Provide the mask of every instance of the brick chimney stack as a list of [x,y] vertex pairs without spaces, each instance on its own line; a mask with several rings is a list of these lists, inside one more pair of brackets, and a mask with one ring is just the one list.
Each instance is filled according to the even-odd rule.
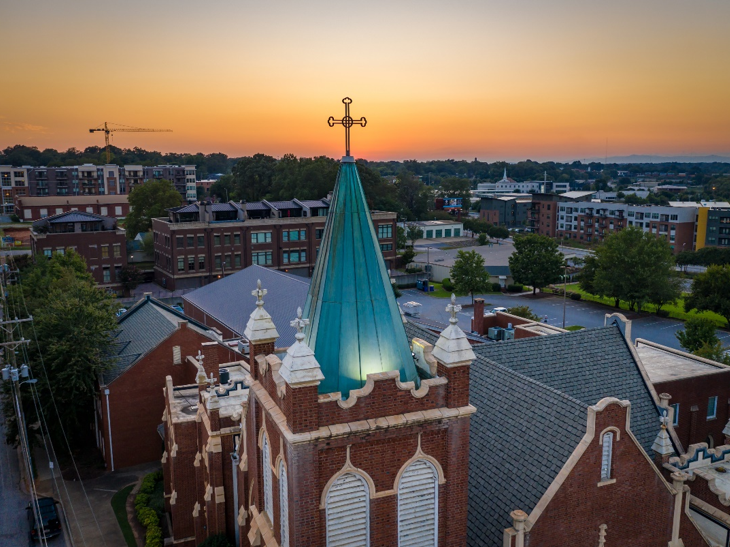
[[480,335],[484,335],[484,299],[478,298],[473,301],[474,303],[472,325],[472,330]]
[[249,356],[250,374],[253,379],[259,379],[259,371],[257,370],[255,357],[259,355],[268,355],[274,353],[275,343],[279,336],[279,334],[270,316],[263,307],[264,303],[263,298],[267,293],[267,289],[262,289],[260,280],[258,280],[256,289],[252,291],[252,295],[257,298],[256,304],[256,308],[251,314],[244,333],[250,344],[249,351]]

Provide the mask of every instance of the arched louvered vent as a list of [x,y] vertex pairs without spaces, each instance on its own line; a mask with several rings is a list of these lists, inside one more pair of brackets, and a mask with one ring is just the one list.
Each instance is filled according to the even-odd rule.
[[402,475],[398,487],[398,521],[399,547],[435,547],[437,543],[438,495],[438,474],[434,466],[426,460],[417,460],[408,466]]
[[280,510],[280,534],[281,538],[280,547],[289,547],[289,543],[288,539],[289,535],[288,524],[289,526],[288,511],[288,489],[286,469],[282,460],[279,465],[279,488]]
[[356,473],[346,473],[339,477],[329,489],[326,500],[327,547],[369,547],[369,491],[365,479]]
[[272,479],[270,449],[268,438],[265,434],[263,437],[262,463],[264,494],[264,509],[267,513],[272,524],[274,523],[273,504]]

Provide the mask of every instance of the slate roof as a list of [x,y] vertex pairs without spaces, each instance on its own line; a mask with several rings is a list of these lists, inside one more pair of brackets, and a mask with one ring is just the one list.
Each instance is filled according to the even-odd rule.
[[324,207],[329,207],[329,203],[323,200],[300,200],[302,204],[306,206],[307,207],[313,208]]
[[172,211],[176,213],[198,213],[199,209],[198,203],[194,203],[187,205],[170,209]]
[[[610,326],[542,337],[473,346],[477,358],[470,371],[470,401],[478,410],[471,418],[470,439],[468,546],[473,547],[494,547],[502,545],[504,529],[513,525],[509,513],[517,508],[530,513],[576,448],[586,431],[587,409],[608,395],[630,400],[632,430],[647,451],[658,431],[658,410],[618,327]],[[409,339],[417,336],[433,344],[439,336],[418,324],[410,322],[405,326]]]
[[252,265],[234,274],[186,294],[182,298],[222,324],[238,335],[242,336],[251,313],[254,309],[256,299],[250,294],[256,287],[257,279],[261,280],[263,288],[267,289],[268,293],[264,298],[264,307],[271,316],[280,335],[277,346],[286,348],[295,342],[296,329],[290,326],[290,321],[296,317],[297,307],[304,307],[310,279],[305,278],[257,265]]
[[511,276],[511,271],[509,266],[499,265],[486,265],[485,267],[490,276]]
[[118,320],[118,327],[115,337],[115,345],[114,356],[116,357],[113,368],[103,373],[102,380],[104,384],[108,385],[120,376],[141,358],[152,350],[173,333],[178,327],[179,322],[188,320],[188,327],[214,340],[213,334],[203,325],[172,308],[153,298],[147,296],[129,308]]
[[269,201],[270,204],[277,209],[302,209],[299,205],[293,201]]
[[270,210],[270,208],[261,202],[248,202],[250,203],[245,203],[245,206],[246,210]]

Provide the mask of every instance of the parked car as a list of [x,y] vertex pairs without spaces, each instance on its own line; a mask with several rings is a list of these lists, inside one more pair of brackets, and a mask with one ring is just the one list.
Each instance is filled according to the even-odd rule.
[[[46,539],[54,537],[61,534],[62,530],[61,524],[56,506],[57,503],[53,498],[47,497],[38,498],[37,502],[38,508],[34,507],[34,503],[30,501],[26,509],[28,522],[29,522],[31,540],[35,541],[41,538]],[[41,525],[39,530],[36,521],[36,515],[37,509],[40,513]]]
[[180,312],[180,313],[184,313],[184,310],[182,306],[178,304],[177,304],[170,306],[174,309]]
[[505,307],[496,307],[491,310],[491,313],[495,314],[498,312],[502,312],[506,313],[507,312],[507,308]]
[[127,312],[127,309],[125,308],[119,308],[116,313],[116,314],[117,317],[121,317],[123,314]]

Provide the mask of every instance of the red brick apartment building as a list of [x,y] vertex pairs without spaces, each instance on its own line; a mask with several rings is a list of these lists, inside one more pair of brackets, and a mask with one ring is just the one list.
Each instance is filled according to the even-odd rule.
[[[155,246],[155,281],[169,290],[197,288],[254,264],[270,267],[303,276],[311,275],[321,241],[330,204],[327,200],[294,200],[290,201],[237,203],[233,202],[223,203],[198,202],[170,210],[169,218],[153,218],[153,234]],[[390,264],[396,256],[396,213],[384,212],[372,212],[372,219],[386,264]]]
[[28,196],[19,196],[15,198],[14,212],[21,221],[34,221],[51,216],[72,211],[80,211],[118,219],[126,217],[129,212],[129,207],[127,195],[100,195],[98,196],[50,196],[46,197]]
[[38,220],[33,223],[31,230],[31,249],[34,256],[42,254],[49,257],[54,253],[64,253],[71,248],[85,259],[89,271],[99,287],[120,292],[122,287],[119,277],[122,269],[127,265],[126,242],[126,231],[118,227],[116,219],[86,212],[70,211]]
[[590,201],[591,192],[570,192],[560,195],[535,194],[531,210],[528,214],[528,225],[532,232],[563,239],[571,239],[586,243],[596,243],[601,241],[608,235],[629,226],[637,227],[667,241],[674,253],[694,249],[697,208],[648,205],[635,205]]

